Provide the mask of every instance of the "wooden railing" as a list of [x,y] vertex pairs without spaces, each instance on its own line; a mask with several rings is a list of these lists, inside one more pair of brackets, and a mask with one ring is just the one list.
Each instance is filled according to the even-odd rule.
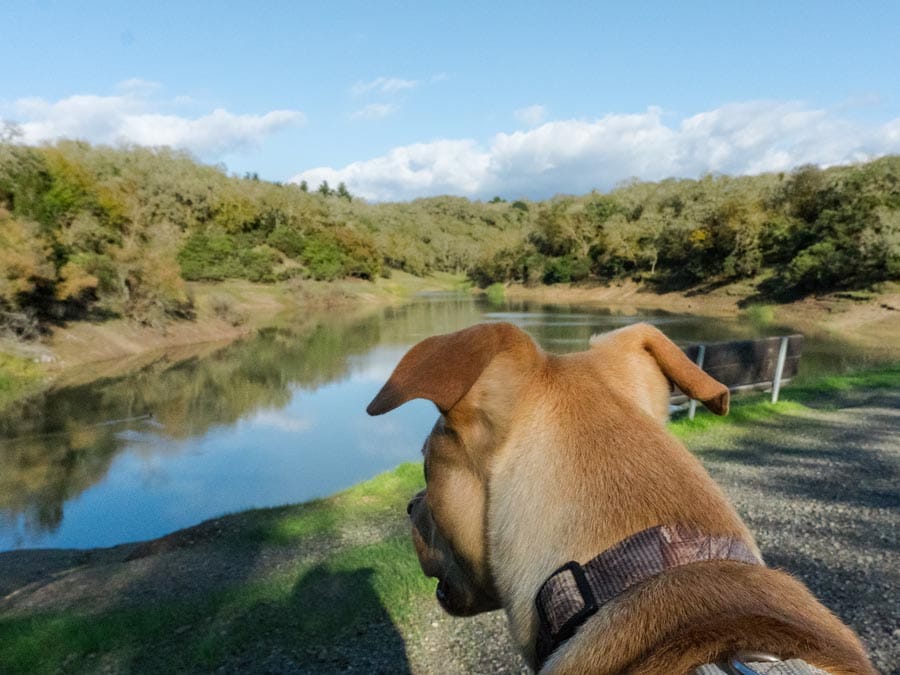
[[[781,386],[789,381],[797,374],[803,346],[803,335],[796,334],[765,339],[689,345],[683,348],[688,357],[710,375],[727,386],[731,391],[772,389],[772,403],[777,403]],[[674,406],[680,407],[687,403],[689,418],[693,420],[696,409],[696,401],[690,399],[676,388],[670,402]]]

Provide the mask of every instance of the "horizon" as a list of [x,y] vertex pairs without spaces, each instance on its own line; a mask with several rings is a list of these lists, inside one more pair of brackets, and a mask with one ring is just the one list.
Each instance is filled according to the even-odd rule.
[[150,9],[97,1],[77,8],[51,1],[13,6],[0,60],[27,65],[0,75],[0,119],[18,123],[29,145],[69,138],[100,144],[164,145],[189,151],[198,161],[275,182],[306,180],[312,190],[324,179],[374,203],[440,196],[541,200],[555,195],[607,191],[628,180],[696,179],[708,174],[737,176],[786,171],[808,164],[829,167],[900,153],[900,86],[885,65],[900,61],[900,47],[891,29],[900,23],[900,5],[870,2],[863,11],[836,3],[759,4],[753,7],[713,7],[697,2],[674,7],[653,2],[636,8],[524,3],[512,16],[503,8],[476,5],[372,7],[349,1],[320,12],[290,3],[274,3],[264,8],[163,2]]

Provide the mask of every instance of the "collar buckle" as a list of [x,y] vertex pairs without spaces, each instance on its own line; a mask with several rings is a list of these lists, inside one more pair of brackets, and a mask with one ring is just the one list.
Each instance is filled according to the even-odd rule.
[[[545,581],[538,593],[537,609],[542,627],[546,627],[547,636],[552,644],[557,645],[571,637],[584,621],[595,613],[599,607],[584,570],[578,562],[570,561],[559,568]],[[581,601],[582,607],[571,614],[572,591],[577,589]],[[560,595],[568,601],[565,607],[554,606],[553,597]]]

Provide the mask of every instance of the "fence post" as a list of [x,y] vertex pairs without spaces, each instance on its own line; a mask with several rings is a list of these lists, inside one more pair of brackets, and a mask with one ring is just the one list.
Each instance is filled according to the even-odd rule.
[[[698,348],[698,352],[696,362],[697,366],[702,370],[705,356],[705,345],[701,344]],[[689,419],[694,420],[697,405],[697,401],[695,399],[691,399],[689,403]]]
[[786,357],[789,338],[786,336],[781,338],[780,346],[773,380],[772,395],[771,403],[775,404],[778,400],[781,383]]

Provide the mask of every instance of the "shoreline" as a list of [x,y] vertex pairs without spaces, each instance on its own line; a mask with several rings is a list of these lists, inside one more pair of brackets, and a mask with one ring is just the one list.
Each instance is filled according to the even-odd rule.
[[512,301],[543,302],[550,304],[566,304],[584,307],[605,307],[631,314],[646,309],[714,318],[734,318],[744,316],[772,324],[784,323],[808,333],[840,334],[842,339],[860,346],[883,347],[890,352],[899,352],[888,343],[900,337],[900,284],[889,283],[877,292],[855,293],[836,292],[820,296],[810,296],[786,304],[760,303],[743,307],[739,304],[751,295],[751,285],[746,282],[722,286],[702,295],[691,292],[656,293],[637,283],[628,281],[618,284],[599,286],[563,284],[549,286],[527,287],[517,284],[504,286],[504,299]]
[[76,383],[82,384],[94,379],[125,373],[163,355],[198,356],[220,348],[298,313],[313,314],[334,311],[368,311],[409,301],[416,293],[453,290],[460,287],[461,277],[445,274],[422,278],[395,271],[391,278],[371,282],[350,279],[333,282],[306,281],[301,284],[259,284],[238,280],[215,283],[189,282],[189,290],[194,297],[197,314],[193,320],[174,320],[160,326],[149,326],[122,319],[101,322],[77,321],[53,330],[49,336],[33,343],[0,338],[0,355],[17,362],[28,374],[19,382],[19,391],[10,393],[0,402],[0,409],[57,386]]
[[[296,314],[336,311],[369,311],[410,301],[417,293],[454,290],[484,293],[469,287],[464,277],[444,273],[424,278],[395,271],[390,278],[373,281],[351,280],[266,285],[237,280],[214,283],[190,283],[198,316],[193,320],[181,320],[154,327],[123,320],[100,322],[78,321],[57,329],[41,342],[29,343],[0,338],[0,358],[5,357],[13,378],[0,393],[0,409],[55,387],[123,374],[164,355],[201,356]],[[750,320],[773,324],[783,323],[809,334],[841,334],[841,338],[858,346],[882,350],[889,357],[898,352],[892,345],[900,333],[900,283],[884,284],[880,292],[840,293],[809,297],[787,304],[762,304],[741,308],[740,303],[752,294],[753,283],[745,282],[722,286],[701,295],[693,291],[658,293],[638,283],[627,281],[610,285],[560,285],[530,287],[514,284],[503,286],[503,301],[602,307],[629,314],[649,309],[714,318],[747,316]],[[4,375],[4,364],[0,361],[0,386]]]

